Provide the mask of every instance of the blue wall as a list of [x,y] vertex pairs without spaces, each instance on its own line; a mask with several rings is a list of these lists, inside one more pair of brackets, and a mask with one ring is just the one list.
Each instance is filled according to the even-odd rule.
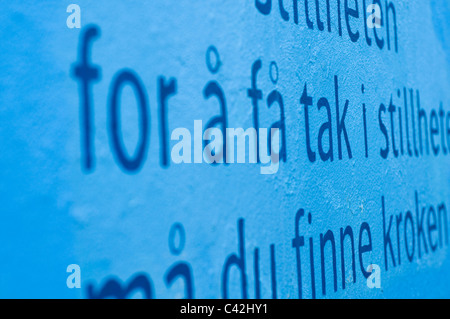
[[[326,1],[319,1],[324,31],[318,29],[315,1],[309,0],[309,16],[313,27],[306,22],[304,1],[299,1],[296,24],[294,1],[285,0],[281,16],[278,1],[273,1],[271,10],[252,1],[149,1],[145,2],[79,0],[82,29],[66,27],[68,1],[2,2],[0,12],[0,194],[1,198],[0,247],[0,297],[38,297],[87,298],[109,293],[131,297],[181,298],[188,295],[197,298],[247,297],[284,298],[351,298],[449,297],[449,268],[450,176],[450,8],[447,1],[393,1],[396,21],[382,0],[383,27],[375,30],[383,46],[376,42],[374,29],[367,28],[368,42],[365,31],[363,0],[349,1],[348,7],[358,6],[359,19],[345,14],[345,1],[340,1],[341,36],[339,32],[338,1],[330,1],[330,32],[327,23]],[[260,164],[175,164],[170,162],[171,132],[181,126],[193,131],[194,120],[202,120],[204,125],[221,111],[217,97],[203,95],[208,84],[223,93],[228,127],[255,127],[253,103],[258,103],[258,125],[266,129],[281,119],[278,101],[268,108],[268,96],[275,91],[282,97],[284,109],[285,156],[276,174],[260,175]],[[129,74],[140,83],[148,114],[140,110],[130,82],[125,82],[120,99],[120,124],[116,131],[121,137],[126,157],[133,157],[135,146],[144,140],[143,151],[136,167],[127,169],[112,138],[111,108],[114,83],[123,74]],[[86,148],[83,80],[74,70],[82,64],[83,42],[88,44],[88,64],[99,71],[97,80],[88,82],[91,122],[90,149]],[[381,288],[369,288],[362,270],[372,263],[380,266]],[[81,269],[81,289],[66,287],[67,265],[78,264]],[[163,100],[160,80],[167,86],[172,78],[177,92]],[[329,107],[333,154],[331,159],[328,125],[318,141],[321,126],[328,123],[326,101]],[[353,232],[354,249],[348,234],[341,246],[341,231]],[[126,292],[130,282],[147,288]],[[352,32],[360,31],[358,39],[349,37],[347,19]],[[256,67],[256,88],[252,88],[252,65]],[[162,161],[164,149],[168,150],[168,166]],[[167,122],[160,116],[165,100]],[[310,237],[313,247],[313,268],[311,264]],[[147,132],[143,129],[143,116],[148,121]],[[85,161],[88,151],[92,154],[90,165]],[[334,263],[331,239],[336,246]],[[97,37],[85,38],[96,29]],[[421,154],[419,132],[423,142]]]

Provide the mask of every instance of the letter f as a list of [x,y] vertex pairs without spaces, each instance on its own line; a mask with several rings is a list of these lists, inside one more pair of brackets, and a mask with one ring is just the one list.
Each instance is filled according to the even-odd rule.
[[91,25],[86,27],[84,32],[81,35],[81,43],[78,55],[78,64],[74,64],[72,68],[72,75],[80,81],[80,92],[82,97],[80,100],[80,110],[81,140],[81,147],[86,151],[82,152],[82,167],[87,171],[91,171],[94,165],[93,160],[92,134],[92,121],[90,103],[90,82],[100,79],[100,68],[95,66],[89,65],[90,47],[91,42],[100,35],[100,31],[98,27],[94,25]]
[[299,236],[299,224],[300,218],[304,216],[304,211],[305,210],[301,209],[296,213],[295,220],[295,236],[292,241],[292,247],[296,249],[297,272],[298,278],[298,285],[299,299],[302,299],[302,285],[301,268],[300,247],[304,246],[304,238],[303,236]]

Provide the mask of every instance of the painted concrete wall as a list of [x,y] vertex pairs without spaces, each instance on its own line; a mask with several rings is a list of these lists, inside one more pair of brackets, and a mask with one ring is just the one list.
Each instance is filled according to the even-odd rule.
[[[2,2],[0,17],[0,192],[1,196],[0,297],[115,297],[198,298],[246,297],[279,298],[350,298],[449,297],[450,147],[450,8],[447,1],[381,1],[380,29],[368,27],[368,1],[330,1],[329,16],[325,1],[308,1],[308,17],[303,1],[277,1],[257,4],[253,1],[79,1],[81,28],[68,28],[69,1]],[[261,175],[262,163],[228,164],[174,163],[171,153],[179,141],[170,139],[175,128],[185,128],[191,133],[192,161],[195,147],[203,149],[201,134],[214,119],[217,128],[252,128],[280,127],[282,149],[278,172]],[[81,289],[67,287],[67,266],[75,263],[81,267]],[[382,288],[370,288],[368,267],[372,264]],[[201,120],[200,139],[194,137],[194,120]]]

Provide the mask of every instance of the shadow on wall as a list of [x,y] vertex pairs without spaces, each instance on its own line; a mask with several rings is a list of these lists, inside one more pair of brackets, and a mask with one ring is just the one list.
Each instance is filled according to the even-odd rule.
[[446,55],[447,66],[447,70],[450,71],[450,41],[446,41],[444,38],[450,36],[450,20],[447,19],[450,14],[450,1],[431,0],[430,4],[433,16],[433,24],[436,35],[439,40]]

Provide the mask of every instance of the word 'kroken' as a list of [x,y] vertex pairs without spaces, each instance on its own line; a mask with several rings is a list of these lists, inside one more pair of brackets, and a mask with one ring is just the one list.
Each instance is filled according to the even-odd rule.
[[[218,163],[235,163],[235,156],[236,158],[236,163],[246,163],[246,137],[248,140],[248,162],[254,164],[258,163],[258,154],[260,163],[271,165],[259,167],[261,174],[273,174],[277,172],[279,167],[280,137],[279,128],[271,128],[271,135],[267,137],[267,128],[259,128],[259,134],[257,134],[256,129],[252,128],[245,130],[242,128],[226,128],[224,137],[221,129],[214,127],[209,128],[205,130],[202,137],[203,127],[201,120],[194,120],[194,134],[193,143],[194,157],[193,161],[191,152],[192,146],[192,136],[190,132],[187,128],[176,128],[171,135],[171,141],[180,141],[173,146],[171,153],[172,162],[176,164],[185,163],[201,163],[204,161],[209,164]],[[236,146],[236,156],[234,155],[235,145],[235,140],[237,141]]]
[[[366,220],[342,224],[341,227],[328,227],[321,217],[312,218],[318,213],[308,208],[301,208],[292,214],[292,236],[288,241],[270,242],[268,247],[252,246],[256,242],[255,237],[246,237],[245,218],[239,218],[237,222],[237,247],[226,256],[222,264],[212,266],[222,268],[219,279],[210,278],[210,282],[220,284],[221,298],[226,299],[231,298],[254,299],[298,297],[315,299],[355,287],[358,281],[364,281],[368,289],[381,288],[381,270],[394,272],[406,264],[422,265],[448,251],[449,241],[449,224],[447,204],[444,199],[431,203],[419,190],[415,190],[409,206],[399,209],[382,193],[378,217],[381,224],[373,224]],[[172,285],[177,281],[183,283],[184,298],[193,299],[200,295],[195,275],[206,276],[195,269],[200,265],[181,259],[169,266],[161,280],[154,281],[149,273],[137,272],[125,282],[115,276],[109,276],[101,284],[87,283],[86,297],[90,299],[117,298],[133,297],[136,292],[141,292],[142,296],[149,299],[157,298],[156,291],[164,288],[178,290]],[[170,228],[168,241],[170,253],[174,256],[184,256],[187,233],[182,223],[177,222]],[[293,295],[279,282],[285,282],[288,277],[297,288],[298,294]],[[277,249],[285,253],[285,262],[277,262]],[[324,226],[320,232],[314,232],[319,222]],[[163,281],[163,286],[154,286]],[[295,267],[294,274],[291,267]]]

